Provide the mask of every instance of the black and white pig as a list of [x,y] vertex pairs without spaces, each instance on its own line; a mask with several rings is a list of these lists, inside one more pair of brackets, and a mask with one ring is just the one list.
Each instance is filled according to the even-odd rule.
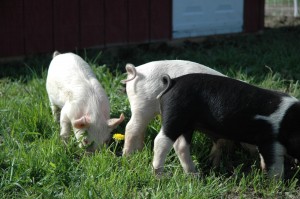
[[190,155],[190,145],[193,133],[196,129],[202,132],[234,141],[249,143],[257,146],[260,154],[262,168],[267,170],[270,176],[283,177],[284,167],[284,157],[286,153],[291,156],[300,159],[300,104],[297,99],[284,93],[264,89],[236,80],[226,77],[204,74],[190,74],[172,79],[166,74],[162,79],[166,87],[159,95],[162,118],[162,126],[154,142],[154,153],[153,166],[155,173],[161,173],[163,170],[165,159],[172,145],[179,158],[185,172],[195,172],[195,167]]
[[[223,74],[206,66],[194,62],[183,60],[165,60],[161,61],[154,61],[136,67],[131,64],[126,64],[126,70],[128,75],[126,80],[121,81],[126,84],[126,91],[130,104],[131,112],[132,116],[126,126],[124,147],[123,151],[123,155],[128,155],[143,148],[147,125],[159,112],[159,102],[156,98],[159,93],[163,91],[164,87],[163,83],[161,81],[163,74],[168,74],[173,78],[192,73],[203,73],[223,76]],[[209,156],[213,167],[218,167],[220,163],[222,148],[231,148],[233,143],[231,141],[222,139],[214,139],[213,146]],[[242,143],[243,147],[252,153],[257,149],[253,146]]]
[[78,55],[71,53],[67,53],[61,54],[56,51],[50,64],[46,82],[46,87],[53,115],[55,120],[60,123],[60,135],[63,140],[67,141],[70,135],[72,126],[76,138],[80,142],[80,146],[88,146],[87,151],[94,151],[101,145],[109,141],[111,137],[111,131],[119,125],[124,119],[123,113],[119,118],[110,119],[110,106],[108,98],[105,91],[97,79],[89,65]]

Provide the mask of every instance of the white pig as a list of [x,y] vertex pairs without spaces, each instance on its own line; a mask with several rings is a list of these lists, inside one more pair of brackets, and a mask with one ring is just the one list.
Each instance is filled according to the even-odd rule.
[[125,119],[122,113],[119,119],[110,119],[110,107],[108,98],[103,88],[96,78],[90,67],[80,56],[70,53],[61,54],[56,51],[53,55],[53,58],[49,66],[46,84],[46,87],[53,115],[56,121],[60,121],[60,136],[65,142],[69,138],[72,126],[76,138],[80,142],[79,146],[86,146],[88,151],[95,151],[99,145],[103,144],[109,141],[111,137],[110,132],[120,124]]
[[146,128],[148,124],[159,112],[159,102],[156,98],[158,94],[162,91],[164,87],[161,81],[162,74],[168,74],[172,78],[191,73],[206,73],[224,76],[222,74],[205,66],[194,62],[179,60],[167,60],[165,61],[156,61],[147,63],[137,67],[131,64],[126,65],[127,76],[128,74],[127,80],[123,80],[122,83],[126,83],[126,91],[130,104],[132,116],[126,127],[125,136],[125,142],[123,152],[124,155],[126,155],[143,148]]

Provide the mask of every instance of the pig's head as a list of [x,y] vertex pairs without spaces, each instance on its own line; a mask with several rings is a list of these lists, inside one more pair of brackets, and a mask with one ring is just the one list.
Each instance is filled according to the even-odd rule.
[[90,116],[86,115],[74,121],[73,124],[75,135],[77,139],[80,143],[79,144],[80,147],[85,147],[87,151],[92,152],[94,152],[99,146],[109,142],[111,138],[111,134],[112,130],[116,128],[124,119],[124,115],[122,113],[119,118],[114,118],[106,120],[100,121],[94,121]]

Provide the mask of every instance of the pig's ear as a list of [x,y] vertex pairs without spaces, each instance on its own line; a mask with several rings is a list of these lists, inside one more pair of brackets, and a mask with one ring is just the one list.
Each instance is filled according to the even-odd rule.
[[73,126],[78,129],[82,129],[88,127],[90,123],[90,117],[88,116],[82,116],[82,117],[78,119],[73,122]]
[[123,112],[120,116],[120,118],[116,118],[110,119],[107,121],[108,127],[112,130],[116,128],[124,119],[125,118],[123,114]]

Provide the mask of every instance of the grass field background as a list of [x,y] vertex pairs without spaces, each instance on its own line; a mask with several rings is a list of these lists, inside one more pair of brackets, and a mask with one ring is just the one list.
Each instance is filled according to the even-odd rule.
[[[147,128],[146,146],[143,151],[126,158],[119,155],[123,147],[123,142],[114,142],[93,155],[87,155],[78,147],[74,138],[66,148],[59,139],[59,125],[55,123],[52,117],[45,87],[47,69],[51,59],[51,55],[30,56],[20,61],[0,64],[0,198],[251,198],[299,198],[299,177],[297,167],[290,163],[286,163],[286,179],[282,181],[275,181],[266,177],[259,169],[259,156],[251,156],[238,146],[232,154],[224,153],[220,169],[212,169],[207,158],[212,142],[201,133],[195,134],[192,147],[192,156],[200,175],[192,176],[184,174],[176,155],[171,151],[166,162],[166,171],[170,174],[158,180],[153,174],[151,168],[153,140],[160,128],[160,120],[158,116]],[[124,69],[126,63],[137,65],[156,60],[175,59],[191,60],[208,66],[230,76],[262,87],[286,92],[298,98],[300,97],[299,81],[300,77],[300,27],[289,27],[278,29],[267,29],[261,34],[238,35],[211,37],[206,38],[199,42],[185,41],[179,45],[162,43],[147,45],[132,46],[116,49],[110,49],[77,51],[91,66],[100,82],[105,89],[109,97],[111,105],[111,117],[118,117],[122,111],[127,119],[114,132],[123,133],[131,114],[129,104],[120,81],[125,78]]]

